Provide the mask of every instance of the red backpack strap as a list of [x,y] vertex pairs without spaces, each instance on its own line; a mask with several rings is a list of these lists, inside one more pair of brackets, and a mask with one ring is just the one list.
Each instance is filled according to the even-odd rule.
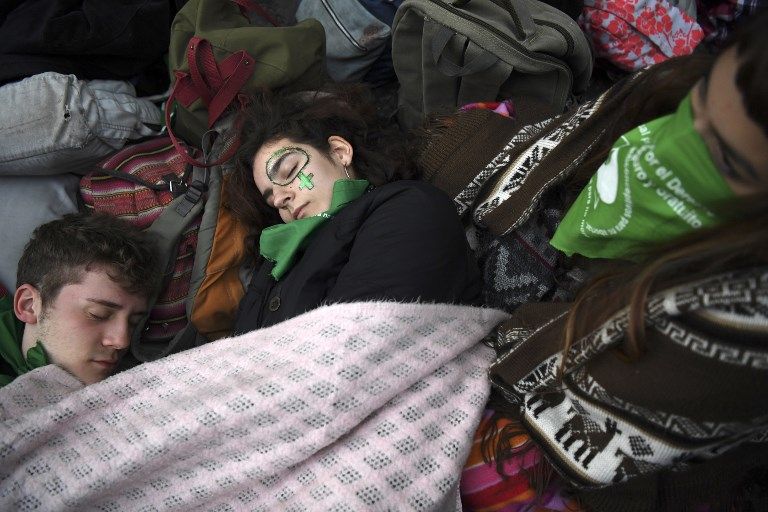
[[208,109],[208,128],[212,127],[224,111],[235,99],[253,73],[255,63],[253,58],[243,50],[235,52],[220,63],[216,62],[210,43],[204,39],[194,36],[190,40],[187,52],[187,56],[190,69],[190,75],[195,91]]
[[208,108],[208,128],[212,127],[230,105],[236,100],[242,104],[239,94],[253,73],[255,65],[254,59],[243,50],[234,53],[220,63],[216,62],[210,43],[204,39],[193,36],[187,48],[187,56],[190,72],[175,71],[176,80],[166,105],[165,117],[168,134],[174,146],[181,155],[185,162],[202,167],[208,167],[221,164],[230,158],[237,149],[237,144],[233,144],[218,160],[208,163],[198,161],[191,157],[186,149],[173,132],[170,120],[170,112],[175,100],[187,107],[199,97]]

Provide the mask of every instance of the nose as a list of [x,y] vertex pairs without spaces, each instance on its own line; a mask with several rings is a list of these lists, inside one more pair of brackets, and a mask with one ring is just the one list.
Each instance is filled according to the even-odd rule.
[[293,199],[294,195],[291,185],[284,186],[275,186],[273,190],[274,203],[276,208],[280,209],[287,208],[289,201]]
[[123,350],[129,347],[132,336],[132,329],[130,324],[126,322],[119,322],[104,336],[103,345],[119,350]]

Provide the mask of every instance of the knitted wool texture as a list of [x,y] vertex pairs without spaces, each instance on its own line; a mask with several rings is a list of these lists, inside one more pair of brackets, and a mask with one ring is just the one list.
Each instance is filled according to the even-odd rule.
[[5,510],[231,510],[450,510],[457,505],[458,480],[490,389],[486,373],[493,351],[478,342],[507,315],[500,311],[452,305],[381,303],[327,305],[269,328],[226,339],[134,368],[86,388],[58,367],[48,366],[32,371],[0,390],[0,509]]

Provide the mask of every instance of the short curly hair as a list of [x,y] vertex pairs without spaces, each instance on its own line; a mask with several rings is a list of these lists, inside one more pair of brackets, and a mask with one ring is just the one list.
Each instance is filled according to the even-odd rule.
[[160,286],[162,275],[157,245],[150,235],[120,219],[103,214],[71,214],[37,227],[26,245],[17,267],[17,287],[26,284],[34,285],[40,293],[43,307],[54,301],[63,286],[81,282],[85,272],[99,268],[106,270],[109,276],[127,292],[149,298],[154,296]]

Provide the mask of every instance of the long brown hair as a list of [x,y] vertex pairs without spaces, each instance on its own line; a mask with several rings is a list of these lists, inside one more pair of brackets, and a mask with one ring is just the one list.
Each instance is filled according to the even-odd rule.
[[565,352],[577,340],[589,333],[607,320],[622,306],[628,307],[629,323],[621,350],[628,359],[637,359],[642,355],[645,344],[645,330],[644,325],[645,305],[649,294],[687,282],[693,282],[720,273],[764,265],[768,265],[768,194],[764,193],[740,199],[732,205],[733,210],[732,220],[713,228],[694,232],[684,237],[658,247],[654,255],[648,258],[644,264],[633,265],[601,275],[580,291],[566,321],[564,339]]
[[707,74],[714,60],[713,56],[706,54],[695,54],[666,60],[615,85],[611,93],[621,94],[626,92],[626,97],[610,114],[612,121],[610,126],[599,138],[587,157],[570,177],[567,184],[569,189],[578,193],[607,158],[609,151],[622,134],[642,124],[673,112],[683,98],[702,77]]

